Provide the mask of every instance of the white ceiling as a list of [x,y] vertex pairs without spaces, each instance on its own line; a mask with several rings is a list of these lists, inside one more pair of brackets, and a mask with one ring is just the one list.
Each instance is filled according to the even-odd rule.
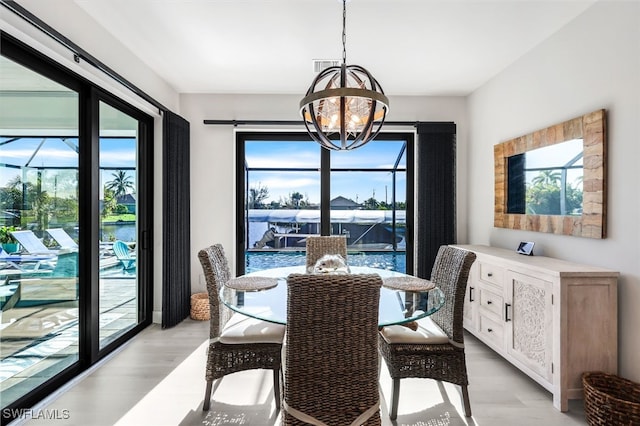
[[[180,93],[297,94],[303,94],[315,76],[312,66],[312,59],[342,59],[342,0],[75,0],[75,2]],[[347,0],[347,63],[361,65],[370,71],[389,95],[467,95],[485,83],[524,54],[552,35],[595,2],[590,0]]]

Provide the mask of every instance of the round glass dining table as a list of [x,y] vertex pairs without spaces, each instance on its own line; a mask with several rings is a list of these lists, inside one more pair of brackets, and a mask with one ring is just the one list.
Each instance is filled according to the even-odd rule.
[[[305,266],[294,266],[269,269],[250,273],[245,277],[260,277],[277,278],[277,285],[267,289],[251,290],[239,290],[224,286],[220,291],[220,297],[222,302],[233,311],[258,319],[279,324],[286,324],[287,288],[287,276],[293,273],[305,273]],[[432,314],[440,309],[445,304],[444,293],[438,287],[434,287],[427,291],[407,291],[383,286],[380,291],[378,325],[383,326],[407,323]],[[379,274],[381,278],[394,277],[407,277],[408,275],[393,271],[367,267],[351,267],[351,274]],[[356,299],[352,303],[359,303]]]

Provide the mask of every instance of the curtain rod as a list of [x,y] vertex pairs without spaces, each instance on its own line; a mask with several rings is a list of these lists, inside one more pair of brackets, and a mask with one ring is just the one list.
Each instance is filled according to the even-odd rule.
[[169,109],[133,84],[109,67],[70,40],[23,7],[12,0],[4,0],[0,3],[5,7],[73,53],[75,62],[79,63],[81,59],[105,74],[112,79],[152,105],[162,111],[169,111]]
[[[305,125],[302,120],[297,121],[279,120],[222,120],[206,119],[203,121],[205,125],[231,125],[235,126],[254,125],[272,125],[276,126],[291,125]],[[384,126],[412,126],[417,127],[420,122],[418,121],[385,121]]]

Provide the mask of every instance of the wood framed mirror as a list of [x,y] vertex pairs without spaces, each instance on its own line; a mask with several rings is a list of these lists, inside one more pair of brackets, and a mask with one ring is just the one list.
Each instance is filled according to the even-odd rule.
[[598,110],[584,115],[499,144],[494,146],[495,182],[494,227],[515,229],[601,239],[606,237],[606,110]]

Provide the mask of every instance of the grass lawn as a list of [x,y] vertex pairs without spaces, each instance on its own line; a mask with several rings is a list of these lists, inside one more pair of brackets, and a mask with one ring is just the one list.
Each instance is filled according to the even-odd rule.
[[102,218],[102,222],[135,222],[136,218],[136,214],[121,214],[117,215],[109,215],[105,216]]

